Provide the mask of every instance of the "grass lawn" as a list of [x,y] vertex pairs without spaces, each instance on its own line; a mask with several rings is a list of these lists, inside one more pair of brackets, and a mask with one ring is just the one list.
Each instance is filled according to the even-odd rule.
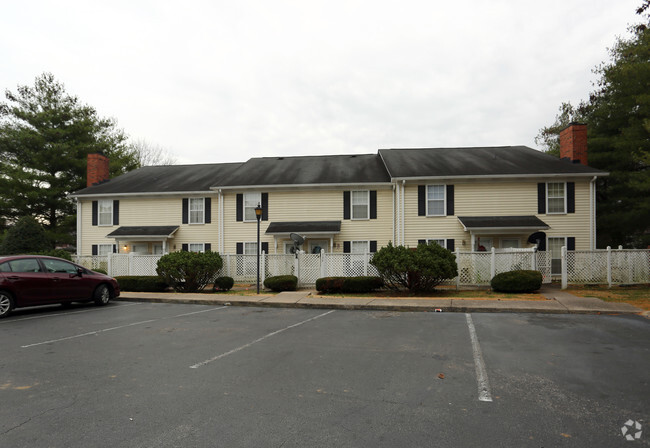
[[599,285],[597,286],[571,286],[566,292],[582,297],[594,297],[610,302],[627,303],[644,310],[650,311],[650,285],[620,286],[613,286],[611,289],[606,286]]

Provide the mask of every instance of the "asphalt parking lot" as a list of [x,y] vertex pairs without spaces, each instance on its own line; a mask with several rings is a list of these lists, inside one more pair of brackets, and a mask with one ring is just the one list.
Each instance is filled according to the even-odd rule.
[[118,302],[102,308],[91,306],[18,310],[0,323],[2,354],[0,361],[0,447],[292,447],[321,446],[354,447],[436,446],[597,447],[650,445],[650,321],[636,316],[435,313],[267,308]]

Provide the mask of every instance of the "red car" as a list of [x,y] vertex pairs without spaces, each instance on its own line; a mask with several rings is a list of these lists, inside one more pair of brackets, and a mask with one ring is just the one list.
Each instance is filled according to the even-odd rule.
[[6,316],[14,308],[60,303],[64,304],[76,301],[94,301],[98,306],[106,305],[111,299],[120,296],[119,285],[115,279],[103,274],[92,271],[66,260],[54,257],[30,255],[0,257],[0,318]]

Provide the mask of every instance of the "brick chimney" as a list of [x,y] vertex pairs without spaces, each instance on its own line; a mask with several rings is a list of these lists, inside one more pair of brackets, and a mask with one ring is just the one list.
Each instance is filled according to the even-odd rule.
[[560,132],[560,159],[567,159],[574,163],[580,163],[584,165],[588,165],[587,150],[587,125],[579,123],[570,123],[568,127],[564,129]]
[[87,155],[87,187],[101,183],[109,179],[109,159],[101,153],[93,153]]

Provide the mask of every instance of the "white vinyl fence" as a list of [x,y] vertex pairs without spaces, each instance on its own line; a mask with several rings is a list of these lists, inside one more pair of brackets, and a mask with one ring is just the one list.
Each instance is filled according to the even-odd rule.
[[[619,250],[567,251],[565,247],[562,251],[562,275],[556,275],[565,289],[568,284],[629,284],[650,283],[650,250]],[[314,285],[318,278],[333,276],[354,276],[377,275],[376,268],[370,264],[373,253],[358,254],[328,253],[319,254],[262,254],[260,258],[260,279],[262,283],[266,277],[281,275],[294,275],[298,277],[300,286]],[[550,283],[553,277],[551,273],[551,252],[532,249],[511,249],[497,250],[493,248],[491,252],[467,252],[455,251],[459,274],[456,278],[448,280],[444,284],[458,286],[489,286],[491,280],[496,274],[519,269],[536,270],[542,273],[543,283]],[[139,275],[156,275],[156,265],[161,255],[111,254],[107,256],[76,256],[76,262],[91,269],[103,269],[112,276]],[[217,276],[230,276],[237,282],[255,282],[257,274],[257,260],[256,255],[222,254],[223,266]]]

